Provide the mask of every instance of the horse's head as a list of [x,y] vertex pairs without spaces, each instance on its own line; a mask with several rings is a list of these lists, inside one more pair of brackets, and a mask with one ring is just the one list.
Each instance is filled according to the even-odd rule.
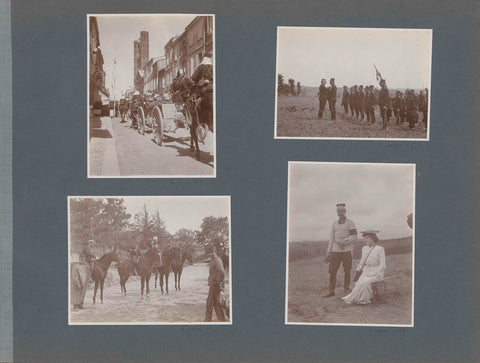
[[115,244],[114,250],[113,250],[107,254],[110,257],[111,261],[119,262],[121,261],[120,257],[118,253],[118,246],[119,245]]
[[193,250],[191,249],[186,249],[188,250],[184,250],[183,253],[184,258],[188,261],[190,265],[193,265],[194,261],[193,256]]

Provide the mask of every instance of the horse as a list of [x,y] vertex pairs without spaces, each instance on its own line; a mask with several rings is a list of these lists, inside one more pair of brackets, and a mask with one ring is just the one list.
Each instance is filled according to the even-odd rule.
[[172,90],[177,98],[180,97],[184,105],[183,112],[186,119],[191,120],[191,124],[189,125],[190,133],[190,150],[195,153],[197,160],[200,160],[200,150],[198,140],[198,127],[203,124],[207,125],[211,132],[213,132],[213,90],[206,91],[206,87],[199,91],[195,90],[196,86],[194,81],[186,77],[182,77],[174,82],[172,85]]
[[119,275],[121,288],[122,296],[127,296],[126,287],[126,283],[130,275],[132,275],[135,269],[138,259],[138,255],[133,249],[129,249],[130,257],[128,260],[124,261],[117,265],[117,270]]
[[164,287],[163,281],[165,277],[166,295],[169,292],[168,287],[168,281],[171,265],[170,250],[165,248],[162,254],[162,258],[160,264],[154,266],[155,282],[155,288],[157,288],[157,279],[159,279],[159,283],[161,288],[161,293],[164,293],[163,285]]
[[104,282],[107,275],[107,272],[113,260],[114,261],[118,262],[120,261],[119,257],[117,253],[117,244],[114,250],[103,255],[102,257],[95,261],[93,261],[92,274],[92,278],[95,283],[93,299],[93,305],[96,301],[96,296],[98,287],[100,286],[100,295],[101,303],[103,303],[103,294]]
[[139,257],[136,266],[137,273],[141,278],[141,297],[143,300],[144,288],[146,293],[146,297],[148,297],[150,291],[149,286],[149,282],[152,272],[154,272],[154,266],[161,265],[161,259],[157,247],[153,246],[146,251],[143,255]]
[[186,249],[182,248],[175,247],[170,250],[171,268],[174,274],[175,286],[175,290],[180,290],[180,282],[183,269],[183,265],[186,259],[193,266],[193,253],[191,248]]

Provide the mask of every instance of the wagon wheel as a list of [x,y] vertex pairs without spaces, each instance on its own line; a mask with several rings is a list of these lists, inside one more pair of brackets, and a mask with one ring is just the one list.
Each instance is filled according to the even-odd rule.
[[197,136],[200,143],[205,144],[205,140],[207,135],[207,131],[204,126],[200,125],[198,125],[197,130]]
[[161,112],[159,107],[155,106],[152,113],[154,118],[153,122],[154,138],[155,142],[159,145],[162,145],[164,137],[164,119]]
[[137,121],[137,128],[138,132],[142,135],[144,135],[145,129],[145,122],[146,122],[145,118],[145,114],[143,108],[140,106],[137,113],[138,114]]

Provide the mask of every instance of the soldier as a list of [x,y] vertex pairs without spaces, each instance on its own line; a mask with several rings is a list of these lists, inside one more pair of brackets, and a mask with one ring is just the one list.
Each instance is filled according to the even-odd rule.
[[224,282],[225,272],[222,261],[217,255],[216,251],[216,247],[213,245],[209,245],[207,249],[210,258],[209,269],[209,275],[208,279],[209,291],[206,304],[205,322],[212,322],[212,317],[213,309],[215,309],[216,316],[219,322],[224,322],[225,320],[224,314],[220,302],[220,294],[223,289]]
[[353,118],[354,114],[354,99],[353,101],[354,86],[350,87],[350,92],[349,103],[351,115]]
[[372,124],[375,124],[376,120],[375,119],[375,105],[376,103],[374,86],[372,85],[369,86],[370,91],[369,96],[369,102],[368,100],[369,105],[369,109],[368,111],[370,116],[369,119]]
[[[191,78],[197,85],[198,86],[200,81],[203,80],[207,83],[213,82],[213,67],[212,54],[210,53],[205,53],[203,57],[202,61],[193,74]],[[202,87],[202,85],[199,86]]]
[[363,85],[361,85],[359,86],[358,99],[358,108],[360,116],[360,120],[363,121],[364,117],[364,108],[365,94],[363,90]]
[[358,101],[359,94],[358,89],[358,85],[354,85],[353,90],[353,107],[355,112],[355,116],[358,120],[359,116]]
[[403,125],[403,124],[405,120],[405,100],[402,93],[403,92],[397,91],[396,96],[393,101],[393,106],[394,114],[396,118],[396,125]]
[[348,115],[348,110],[350,99],[350,94],[347,86],[343,86],[342,104],[342,106],[344,106],[345,113]]
[[80,261],[87,265],[89,273],[88,281],[92,283],[92,278],[93,262],[96,258],[92,250],[92,247],[95,242],[94,240],[89,240],[83,244],[83,247],[81,252],[79,256],[80,257]]
[[414,129],[416,121],[418,117],[415,98],[414,97],[413,91],[409,91],[407,95],[406,102],[406,118],[409,125],[409,129]]
[[328,90],[328,102],[332,120],[336,120],[336,106],[337,92],[337,88],[335,84],[335,78],[331,78],[330,81],[330,85],[331,85]]
[[319,104],[318,119],[321,119],[323,116],[323,114],[326,103],[328,96],[328,90],[326,86],[325,87],[326,81],[327,80],[323,79],[321,81],[321,85],[319,86],[319,90],[318,94],[319,98]]
[[341,263],[343,264],[344,274],[344,291],[346,294],[350,292],[350,278],[352,263],[353,242],[357,240],[357,230],[354,222],[346,217],[346,206],[343,202],[336,205],[339,219],[333,222],[325,261],[329,263],[329,272],[330,276],[329,281],[329,292],[322,297],[330,297],[335,295],[336,277],[338,269]]
[[390,98],[388,89],[386,84],[386,80],[385,79],[381,79],[379,83],[380,83],[381,88],[378,99],[378,103],[383,123],[382,127],[382,131],[387,129],[387,125],[388,119],[387,110],[390,109]]
[[363,102],[365,114],[367,117],[367,122],[368,124],[371,122],[370,117],[371,113],[370,112],[370,107],[372,107],[372,100],[370,96],[370,88],[369,86],[365,86],[365,101]]
[[428,119],[428,109],[429,99],[428,92],[428,88],[425,88],[425,99],[423,115],[423,120],[425,129],[427,129]]

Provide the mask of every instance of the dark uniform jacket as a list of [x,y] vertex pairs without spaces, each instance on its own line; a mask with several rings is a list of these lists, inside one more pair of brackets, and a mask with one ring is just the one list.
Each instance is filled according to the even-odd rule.
[[212,260],[210,261],[209,266],[209,270],[208,285],[211,286],[219,285],[223,281],[225,276],[225,272],[222,261],[219,256],[214,256]]
[[319,100],[327,100],[328,96],[328,90],[326,86],[324,85],[320,85],[319,88]]
[[382,88],[380,91],[378,99],[378,105],[380,106],[384,106],[389,107],[390,105],[390,101],[389,92],[387,88]]
[[337,96],[337,87],[334,85],[333,85],[329,87],[328,92],[328,99],[331,100],[336,100]]
[[350,94],[348,90],[344,90],[343,92],[342,101],[342,105],[348,105],[350,100]]
[[194,82],[198,84],[199,81],[203,79],[206,80],[213,81],[213,65],[209,64],[200,64],[197,68],[193,74],[191,78]]

